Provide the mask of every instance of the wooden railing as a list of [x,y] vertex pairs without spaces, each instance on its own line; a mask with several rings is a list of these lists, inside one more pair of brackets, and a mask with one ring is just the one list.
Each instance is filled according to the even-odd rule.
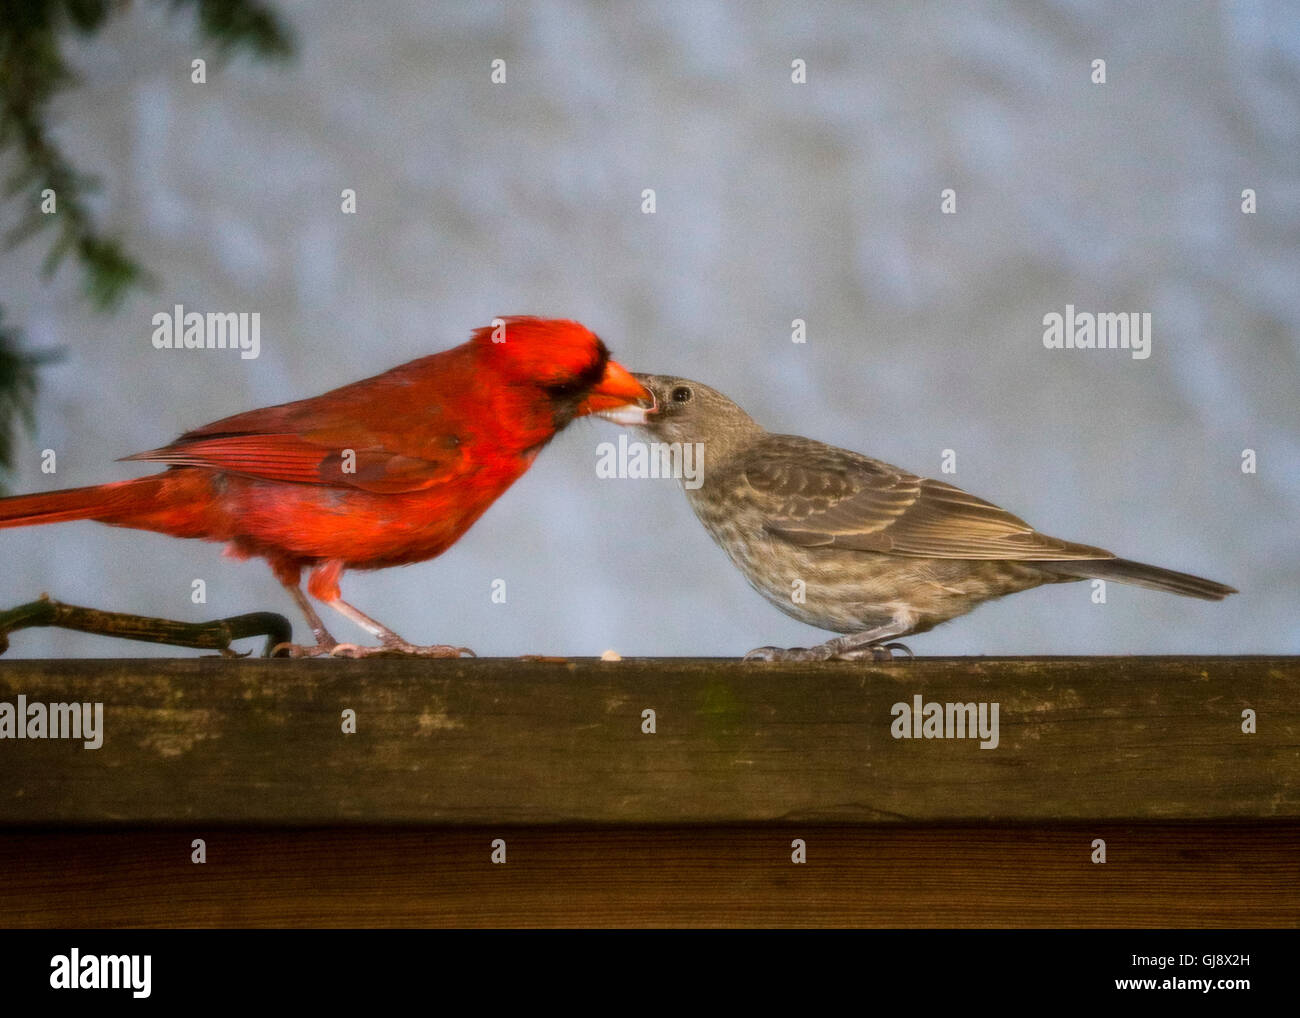
[[[73,739],[0,739],[0,923],[8,925],[532,925],[769,925],[1297,925],[1300,915],[1300,658],[1281,657],[923,658],[875,664],[778,665],[690,659],[552,662],[388,659],[307,661],[214,658],[74,661],[0,660],[0,704],[103,704],[99,749]],[[195,838],[203,842],[207,862],[191,859]],[[505,863],[492,858],[497,839],[508,845]]]

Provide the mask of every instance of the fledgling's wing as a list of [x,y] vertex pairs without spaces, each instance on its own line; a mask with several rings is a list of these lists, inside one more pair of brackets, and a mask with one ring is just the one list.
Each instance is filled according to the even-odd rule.
[[962,559],[1073,560],[1114,558],[1109,551],[1043,536],[1019,518],[952,485],[920,477],[852,452],[796,436],[770,435],[745,454],[743,477],[750,495],[765,513],[765,530],[793,544],[806,547],[832,547],[917,557]]

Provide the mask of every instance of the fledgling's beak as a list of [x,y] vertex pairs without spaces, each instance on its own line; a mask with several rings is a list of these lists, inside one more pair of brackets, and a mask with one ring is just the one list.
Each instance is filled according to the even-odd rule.
[[[609,360],[606,365],[603,376],[579,405],[578,414],[595,414],[620,423],[640,423],[630,418],[645,414],[644,408],[654,404],[654,395],[629,372],[615,361]],[[631,415],[625,420],[623,414]]]
[[632,376],[638,384],[642,385],[649,398],[640,400],[636,405],[629,404],[598,414],[606,419],[628,426],[648,426],[651,416],[659,413],[660,409],[655,391],[645,384],[645,380],[654,379],[652,375],[638,373]]

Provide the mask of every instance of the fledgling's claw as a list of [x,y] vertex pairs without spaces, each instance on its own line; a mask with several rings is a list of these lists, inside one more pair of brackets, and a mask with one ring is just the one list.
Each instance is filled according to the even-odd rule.
[[747,653],[743,659],[746,661],[787,662],[805,662],[827,660],[831,655],[829,650],[825,644],[810,648],[797,647],[793,648],[781,648],[770,646],[757,648]]
[[833,660],[838,661],[852,661],[869,660],[882,662],[894,660],[893,650],[900,649],[910,658],[915,657],[908,647],[901,643],[877,643],[845,647],[843,637],[811,648],[798,647],[785,649],[771,646],[757,648],[745,654],[744,661],[790,662],[803,662]]
[[895,642],[886,644],[872,644],[864,647],[848,650],[835,655],[830,659],[846,661],[869,660],[880,662],[889,662],[895,660],[893,650],[898,649],[904,652],[909,660],[916,657],[905,644]]

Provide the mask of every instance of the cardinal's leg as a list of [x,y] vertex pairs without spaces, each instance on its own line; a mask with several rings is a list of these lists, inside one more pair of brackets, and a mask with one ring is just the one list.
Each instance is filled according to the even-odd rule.
[[305,617],[316,641],[315,647],[288,643],[280,644],[271,649],[270,656],[307,657],[330,655],[339,646],[338,641],[328,632],[318,614],[299,588],[301,568],[297,563],[283,561],[271,561],[272,568],[279,580],[293,598]]
[[381,641],[381,645],[376,647],[364,647],[351,644],[338,644],[329,652],[334,655],[358,657],[379,654],[404,654],[432,657],[446,657],[475,656],[468,648],[445,645],[422,646],[411,644],[390,629],[343,600],[339,587],[339,580],[345,565],[339,560],[328,560],[314,569],[308,581],[308,591]]

